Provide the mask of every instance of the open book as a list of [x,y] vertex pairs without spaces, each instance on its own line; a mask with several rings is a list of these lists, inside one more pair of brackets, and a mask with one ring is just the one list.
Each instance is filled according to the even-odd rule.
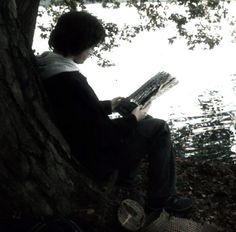
[[136,108],[139,105],[143,105],[161,95],[174,86],[178,83],[177,78],[173,77],[168,73],[164,72],[160,72],[151,78],[139,88],[129,96],[121,101],[119,105],[115,108],[115,111],[119,113],[120,115],[125,116],[131,113],[135,107]]

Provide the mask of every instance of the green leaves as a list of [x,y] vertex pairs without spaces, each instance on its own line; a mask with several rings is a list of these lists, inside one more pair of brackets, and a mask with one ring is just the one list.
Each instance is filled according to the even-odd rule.
[[[117,0],[102,0],[97,1],[93,0],[92,3],[101,3],[101,7],[111,9],[117,9],[124,6],[133,10],[135,9],[140,19],[134,24],[117,25],[116,23],[107,21],[103,23],[107,34],[107,38],[104,44],[100,46],[96,54],[97,58],[102,59],[102,55],[98,57],[99,50],[103,52],[108,51],[108,52],[120,45],[121,41],[131,42],[138,34],[144,31],[153,31],[173,25],[175,25],[176,30],[174,30],[168,39],[170,44],[173,44],[176,39],[181,38],[185,39],[189,49],[193,49],[197,46],[201,46],[205,49],[212,49],[220,43],[224,34],[221,34],[222,22],[233,28],[235,24],[235,17],[229,14],[231,0],[186,0],[156,1],[152,2],[145,0],[140,1],[134,0],[129,0],[123,3]],[[39,12],[39,16],[46,14],[52,19],[48,25],[38,25],[42,32],[41,36],[46,39],[59,15],[66,11],[78,9],[78,10],[87,9],[84,0],[51,0],[50,4]],[[236,36],[235,29],[232,29],[231,35],[234,41]]]

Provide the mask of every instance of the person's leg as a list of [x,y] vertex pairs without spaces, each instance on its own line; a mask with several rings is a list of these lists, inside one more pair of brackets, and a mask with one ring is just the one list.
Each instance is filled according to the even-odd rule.
[[[141,159],[147,154],[149,163],[149,183],[148,200],[147,204],[152,208],[164,208],[170,201],[171,197],[175,195],[176,191],[175,155],[174,149],[172,147],[170,131],[167,123],[163,120],[153,118],[149,116],[138,123],[137,131],[131,138],[127,139],[128,145],[126,150],[123,154],[125,158],[119,157],[123,160],[120,166],[121,179],[128,178]],[[191,206],[191,202],[187,199],[179,199],[178,202],[174,201],[168,206],[180,211],[185,210]]]
[[116,162],[118,166],[120,173],[120,178],[125,179],[132,175],[134,170],[138,164],[141,159],[147,156],[149,163],[149,169],[150,191],[149,198],[155,198],[158,196],[161,198],[166,198],[171,195],[175,192],[175,158],[170,139],[170,134],[168,126],[165,121],[148,116],[148,117],[138,123],[137,130],[133,135],[126,139],[126,143],[124,151],[121,155]]
[[175,194],[176,179],[175,168],[175,154],[171,142],[170,133],[169,128],[167,124],[164,120],[156,119],[151,117],[147,117],[147,118],[141,121],[138,126],[138,132],[146,141],[146,147],[148,155],[149,169],[148,168],[149,178],[149,185],[148,198],[150,202],[158,202],[158,201],[162,202],[167,199],[172,195]]
[[147,154],[146,143],[146,139],[136,133],[135,133],[128,138],[126,138],[124,146],[121,153],[117,159],[115,159],[115,164],[119,172],[118,183],[118,184],[123,186],[124,187],[132,188],[136,183],[135,184],[135,179],[137,172],[137,168],[143,158],[146,158]]

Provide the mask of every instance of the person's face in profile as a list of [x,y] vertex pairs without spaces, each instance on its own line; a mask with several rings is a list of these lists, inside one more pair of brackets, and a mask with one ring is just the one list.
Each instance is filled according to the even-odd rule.
[[83,51],[83,52],[78,55],[73,57],[74,62],[78,64],[83,64],[87,58],[91,56],[93,49],[94,48],[90,48]]

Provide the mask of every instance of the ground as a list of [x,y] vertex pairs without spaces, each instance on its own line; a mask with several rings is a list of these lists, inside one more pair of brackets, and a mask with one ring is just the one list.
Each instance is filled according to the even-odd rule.
[[[195,158],[177,158],[177,175],[178,179],[177,184],[178,194],[184,196],[188,196],[192,198],[194,203],[193,209],[184,216],[198,222],[204,223],[205,222],[215,225],[226,232],[236,232],[236,165],[232,163],[225,163],[221,161],[200,160]],[[144,192],[145,182],[142,176],[145,176],[147,164],[142,162],[138,180],[139,185],[136,191]],[[119,193],[121,198],[128,197],[132,198],[132,194],[128,193],[121,189]]]
[[189,215],[191,218],[197,221],[203,222],[203,221],[215,224],[228,232],[236,232],[236,165],[232,163],[225,163],[221,161],[199,160],[192,158],[190,159],[178,159],[177,161],[178,187],[180,193],[184,195],[188,195],[192,197],[194,201],[194,208]]

